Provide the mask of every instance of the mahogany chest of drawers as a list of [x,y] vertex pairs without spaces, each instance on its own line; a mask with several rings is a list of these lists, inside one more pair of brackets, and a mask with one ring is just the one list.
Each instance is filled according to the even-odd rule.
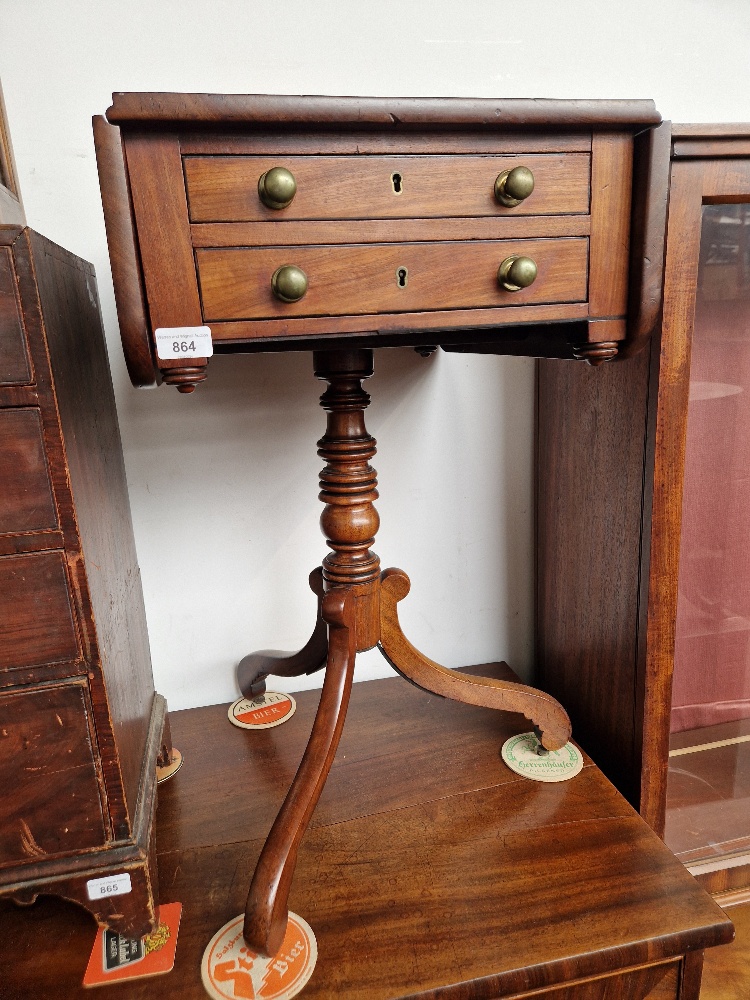
[[[165,701],[154,692],[139,572],[136,559],[121,446],[93,267],[28,229],[0,225],[0,894],[27,903],[41,893],[64,896],[91,910],[99,921],[134,936],[153,925],[157,873],[150,854],[156,793],[155,769],[165,725]],[[114,896],[106,891],[112,877],[119,879]]]

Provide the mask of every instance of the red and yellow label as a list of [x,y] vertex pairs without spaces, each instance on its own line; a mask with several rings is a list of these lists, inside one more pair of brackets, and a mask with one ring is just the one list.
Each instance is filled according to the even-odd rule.
[[103,985],[118,981],[135,979],[167,973],[173,969],[182,907],[181,903],[162,904],[159,910],[159,922],[156,930],[142,939],[129,939],[105,928],[99,928],[83,980],[83,985],[87,987]]
[[294,713],[296,709],[296,702],[290,694],[276,692],[267,692],[251,700],[242,698],[235,702],[229,707],[228,716],[231,722],[238,727],[252,729],[266,729],[279,725],[288,720]]
[[317,944],[313,931],[305,920],[290,912],[285,938],[281,948],[273,958],[259,956],[246,946],[242,933],[244,914],[230,921],[216,933],[205,950],[201,966],[201,973],[204,987],[213,1000],[288,1000],[299,993],[312,975],[317,958]]

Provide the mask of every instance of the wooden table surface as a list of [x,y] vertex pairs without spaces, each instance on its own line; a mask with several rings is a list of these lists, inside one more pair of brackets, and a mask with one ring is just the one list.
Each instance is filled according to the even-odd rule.
[[[658,960],[732,939],[732,924],[586,756],[584,770],[571,781],[546,785],[514,775],[500,759],[500,747],[510,735],[530,729],[524,718],[441,700],[394,678],[355,684],[340,749],[301,851],[289,905],[312,925],[318,941],[318,965],[302,995],[309,1000],[338,996],[356,1000],[374,1000],[415,995],[437,997],[436,989],[451,984],[473,984],[449,995],[478,1000]],[[243,911],[250,876],[265,837],[302,754],[319,696],[317,691],[297,695],[297,713],[281,727],[254,733],[232,727],[222,705],[171,714],[174,743],[185,755],[182,770],[159,789],[157,828],[161,900],[184,903],[174,971],[165,976],[96,989],[97,1000],[117,997],[132,1000],[203,1000],[199,960],[214,931]],[[92,997],[80,986],[95,934],[92,918],[72,905],[48,897],[25,909],[0,904],[0,999]],[[504,665],[470,669],[491,676],[509,677]]]

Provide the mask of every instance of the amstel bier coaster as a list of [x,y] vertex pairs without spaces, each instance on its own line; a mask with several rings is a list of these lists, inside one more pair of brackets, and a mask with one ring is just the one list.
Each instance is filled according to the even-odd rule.
[[268,691],[250,700],[242,698],[233,703],[229,708],[228,713],[229,720],[235,725],[241,728],[252,729],[265,729],[277,726],[287,721],[294,713],[296,709],[296,703],[293,697],[287,693],[272,692]]
[[156,773],[157,783],[160,783],[172,777],[181,767],[183,762],[183,758],[181,752],[175,748],[172,747],[170,763],[164,767],[156,766]]
[[570,741],[560,750],[548,752],[542,755],[536,753],[540,743],[533,731],[511,737],[503,745],[501,753],[502,759],[514,772],[537,781],[546,782],[558,782],[571,779],[583,769],[583,759],[581,753]]
[[83,981],[85,987],[104,985],[123,980],[130,980],[167,973],[173,969],[182,907],[181,903],[162,904],[159,910],[159,924],[154,932],[141,939],[130,939],[104,928],[98,930]]
[[214,935],[204,953],[201,965],[201,974],[204,987],[212,1000],[238,1000],[246,998],[261,1000],[287,1000],[297,995],[311,978],[317,959],[317,944],[313,931],[305,920],[290,911],[287,928],[282,947],[273,958],[259,956],[247,947],[242,934],[244,913],[228,922]]

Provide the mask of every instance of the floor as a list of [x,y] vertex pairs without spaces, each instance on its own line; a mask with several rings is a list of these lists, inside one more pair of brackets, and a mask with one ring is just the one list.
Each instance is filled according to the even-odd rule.
[[734,922],[737,934],[735,941],[731,944],[709,950],[706,954],[701,995],[701,1000],[748,1000],[750,996],[750,902],[745,904],[729,908],[726,913]]
[[[517,777],[500,762],[499,748],[507,738],[529,727],[525,719],[434,698],[396,679],[355,684],[349,718],[329,780],[303,844],[290,904],[314,925],[319,947],[318,965],[302,996],[314,1000],[379,1000],[436,987],[447,997],[514,995],[567,979],[616,974],[610,956],[617,954],[631,978],[629,995],[642,997],[677,977],[676,959],[687,940],[696,948],[726,938],[730,929],[721,913],[588,759],[576,780],[548,785]],[[78,908],[48,896],[27,909],[0,902],[0,1000],[206,1000],[198,970],[208,936],[241,911],[260,847],[304,749],[317,701],[316,691],[298,696],[297,713],[283,726],[251,735],[230,725],[222,705],[172,715],[173,743],[185,753],[184,768],[159,790],[157,836],[162,899],[184,903],[175,967],[168,976],[100,987],[93,994],[80,986],[96,930],[90,917]],[[740,931],[740,944],[710,949],[704,1000],[749,1000],[750,907],[731,911]],[[499,665],[486,665],[489,676],[506,676]]]

